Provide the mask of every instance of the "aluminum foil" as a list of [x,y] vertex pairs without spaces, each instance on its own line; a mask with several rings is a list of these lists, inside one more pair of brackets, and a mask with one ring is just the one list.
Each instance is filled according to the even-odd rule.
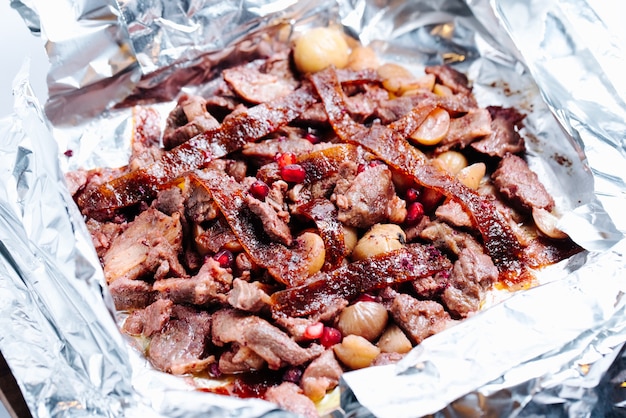
[[0,348],[22,389],[34,416],[189,417],[197,416],[268,417],[291,415],[261,400],[244,400],[197,392],[186,379],[155,372],[117,330],[116,317],[89,235],[64,183],[63,172],[74,168],[125,164],[133,104],[152,105],[165,116],[179,91],[197,90],[222,61],[257,54],[258,36],[279,36],[307,25],[336,23],[377,50],[383,59],[400,62],[418,73],[426,64],[449,63],[468,73],[480,104],[513,105],[528,113],[525,130],[530,164],[556,198],[561,225],[586,251],[540,273],[541,286],[513,295],[494,295],[492,306],[466,321],[426,340],[397,365],[346,373],[341,383],[341,405],[328,415],[396,417],[437,416],[602,416],[619,411],[626,396],[619,388],[624,380],[623,346],[626,339],[625,221],[620,212],[626,200],[626,152],[623,57],[610,31],[594,11],[591,1],[452,0],[303,2],[287,1],[200,1],[12,0],[31,30],[41,33],[50,59],[49,98],[43,111],[29,90],[27,67],[15,78],[15,116],[0,121],[0,149],[4,163],[0,175]]

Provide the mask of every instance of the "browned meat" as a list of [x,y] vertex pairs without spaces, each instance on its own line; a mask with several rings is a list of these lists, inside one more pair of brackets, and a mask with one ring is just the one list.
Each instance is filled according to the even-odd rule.
[[525,116],[520,113],[514,108],[507,108],[492,106],[487,108],[491,116],[491,134],[480,140],[472,143],[471,146],[478,151],[493,157],[503,157],[508,153],[517,154],[525,151],[525,144],[523,139],[518,132],[518,128],[521,127],[521,123]]
[[265,394],[265,400],[276,404],[282,408],[304,417],[309,418],[315,418],[320,417],[312,400],[302,393],[301,389],[294,383],[288,382],[284,382],[279,385],[269,388]]
[[397,325],[405,331],[408,337],[412,340],[414,344],[418,344],[426,338],[439,332],[447,328],[451,322],[450,316],[439,303],[429,300],[422,301],[414,298],[407,294],[398,294],[394,299],[390,308],[390,312]]
[[464,148],[469,144],[478,138],[491,134],[491,124],[492,122],[490,114],[486,109],[478,108],[469,111],[468,113],[460,117],[451,119],[448,132],[437,148],[437,152],[442,152],[450,149],[454,147]]
[[151,340],[147,351],[147,355],[152,365],[157,369],[174,374],[183,374],[205,370],[215,360],[213,356],[206,357],[207,347],[210,341],[211,325],[211,317],[208,313],[181,306],[175,306],[172,310],[172,316],[160,333],[156,333]]
[[454,200],[448,199],[445,203],[439,206],[435,211],[435,215],[438,219],[456,227],[461,227],[470,228],[473,226],[470,217],[460,204]]
[[450,88],[454,93],[469,94],[471,93],[471,88],[467,76],[464,74],[447,65],[439,65],[435,66],[429,66],[425,68],[425,74],[434,74],[436,77],[438,82]]
[[197,274],[193,277],[189,278],[172,278],[159,280],[155,281],[153,287],[160,295],[160,297],[169,299],[177,303],[183,303],[201,306],[211,302],[225,302],[226,298],[226,294],[230,291],[233,279],[232,274],[227,270],[219,266],[219,262],[208,256]]
[[343,370],[336,358],[332,349],[328,349],[316,359],[312,361],[308,367],[304,371],[300,384],[305,394],[314,401],[319,401],[324,397],[327,391],[332,389],[337,386],[339,379],[343,372]]
[[184,268],[177,259],[182,250],[182,229],[177,212],[170,217],[154,209],[147,209],[134,220],[123,233],[114,238],[110,248],[103,257],[104,273],[109,284],[121,278],[130,279],[136,279],[153,274],[157,278],[166,277],[173,274],[181,276],[186,274]]
[[192,182],[190,182],[191,189],[186,206],[186,215],[194,223],[198,224],[215,219],[219,213],[219,209],[206,189],[202,187],[198,187]]
[[444,272],[440,272],[435,275],[416,280],[411,283],[417,295],[423,298],[434,298],[440,295],[449,285],[450,272],[446,271]]
[[185,198],[181,189],[181,188],[176,185],[169,188],[159,191],[153,205],[156,209],[170,216],[177,212],[181,216],[181,221],[185,212]]
[[513,154],[507,154],[501,161],[497,169],[492,176],[496,187],[501,194],[512,204],[517,208],[521,210],[528,211],[535,207],[551,211],[554,206],[554,200],[540,181],[536,173],[530,170],[525,160],[520,157]]
[[444,223],[434,221],[421,231],[420,237],[433,243],[434,246],[448,252],[458,255],[463,249],[468,248],[475,252],[482,252],[482,247],[478,241],[473,236],[468,233],[459,231]]
[[224,79],[236,93],[248,102],[256,104],[269,101],[286,96],[293,91],[294,85],[273,74],[263,73],[256,69],[249,66],[238,66],[232,68],[226,69],[222,72]]
[[127,225],[111,222],[100,222],[93,219],[87,219],[86,224],[92,238],[92,241],[99,257],[103,257],[106,252],[110,247],[114,238],[122,233],[126,226]]
[[156,333],[161,331],[165,325],[169,320],[172,313],[173,304],[170,300],[162,299],[158,299],[145,308],[132,311],[125,321],[122,330],[127,333],[133,335],[142,335],[149,337]]
[[353,182],[339,180],[331,198],[339,209],[338,220],[347,225],[359,228],[366,228],[378,223],[388,220],[398,203],[399,198],[395,193],[391,172],[386,165],[381,164],[367,168],[357,175]]
[[253,371],[262,369],[265,365],[265,360],[248,347],[233,344],[230,350],[226,351],[220,355],[218,366],[221,373],[228,374],[235,374]]
[[247,282],[236,277],[233,282],[232,290],[228,294],[228,303],[233,307],[247,312],[256,313],[260,312],[269,308],[271,300],[269,296],[264,290],[264,286],[259,282]]
[[248,193],[244,198],[247,205],[251,212],[259,218],[263,226],[263,229],[270,239],[288,246],[292,244],[293,240],[290,229],[286,222],[280,218],[276,210],[266,202],[257,199]]
[[248,157],[256,159],[255,161],[268,163],[272,161],[277,154],[291,153],[298,155],[307,153],[313,151],[313,144],[308,140],[304,138],[292,131],[290,137],[281,136],[277,138],[263,141],[246,144],[242,150],[242,154]]
[[294,340],[298,342],[302,342],[308,340],[308,339],[304,337],[305,332],[308,326],[313,324],[318,321],[308,318],[297,318],[286,316],[275,316],[273,318],[278,326],[287,331],[287,332]]
[[165,149],[171,149],[185,142],[189,139],[201,133],[219,128],[219,123],[208,111],[206,105],[206,100],[198,96],[183,94],[178,101],[177,107],[172,111],[168,117],[165,130],[163,136],[163,144]]
[[132,171],[148,165],[160,159],[163,153],[159,145],[161,136],[160,119],[160,114],[153,108],[135,107],[133,112],[134,116],[134,129],[131,141],[131,154],[128,165],[128,169]]
[[497,279],[498,275],[497,269],[492,262],[491,258],[481,252],[476,252],[469,249],[465,249],[460,252],[458,260],[455,263],[450,277],[449,286],[443,291],[442,300],[449,312],[457,317],[467,317],[470,313],[478,311],[483,300],[485,293]]
[[381,87],[375,86],[371,86],[363,91],[347,98],[346,102],[348,106],[347,111],[354,119],[362,122],[368,120],[373,115],[379,107],[381,102],[388,100],[389,94],[386,90]]
[[195,240],[196,247],[200,254],[216,253],[225,245],[236,240],[235,236],[230,228],[224,218],[220,216],[205,229],[198,227],[199,233],[196,235]]
[[219,346],[234,342],[247,347],[254,351],[267,362],[270,369],[278,369],[286,365],[301,365],[320,355],[324,350],[322,346],[314,344],[307,348],[303,348],[294,341],[285,333],[262,318],[241,313],[231,309],[224,309],[213,314],[213,327],[212,338],[214,343]]
[[152,285],[142,280],[132,280],[125,278],[120,278],[107,285],[112,296],[116,309],[122,311],[127,310],[144,308],[152,303],[156,296],[156,292],[153,291]]

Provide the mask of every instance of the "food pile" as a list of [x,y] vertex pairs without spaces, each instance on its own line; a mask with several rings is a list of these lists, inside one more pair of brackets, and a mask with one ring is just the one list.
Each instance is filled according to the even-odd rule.
[[419,78],[395,63],[379,63],[374,51],[330,28],[319,28],[303,34],[292,43],[270,43],[267,56],[223,69],[206,98],[182,92],[161,133],[159,115],[147,106],[137,106],[131,156],[127,167],[75,171],[67,174],[68,185],[87,222],[117,309],[128,313],[121,329],[127,334],[141,337],[146,356],[156,369],[179,375],[190,374],[224,380],[225,384],[212,391],[241,397],[258,396],[306,416],[317,416],[315,404],[334,388],[344,371],[399,361],[416,344],[480,310],[486,295],[494,286],[515,289],[532,285],[533,270],[559,261],[580,250],[564,233],[555,228],[554,201],[524,159],[523,114],[513,108],[477,106],[468,77],[449,66],[430,66]]

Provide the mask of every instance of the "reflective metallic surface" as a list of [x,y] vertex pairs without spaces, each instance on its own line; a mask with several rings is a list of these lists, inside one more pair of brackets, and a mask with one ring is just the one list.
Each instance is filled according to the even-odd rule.
[[[626,198],[626,145],[622,55],[600,19],[585,1],[458,0],[314,2],[262,1],[59,1],[30,0],[18,3],[31,30],[40,30],[52,63],[48,78],[50,93],[44,112],[31,93],[25,71],[19,74],[15,84],[16,116],[0,121],[0,335],[0,346],[35,416],[187,417],[202,416],[258,417],[290,415],[263,401],[238,399],[197,392],[185,379],[156,372],[116,329],[116,318],[87,229],[65,186],[62,173],[73,168],[125,164],[133,104],[141,102],[167,114],[178,91],[202,91],[201,82],[225,59],[237,60],[255,53],[260,36],[284,37],[306,25],[336,22],[377,50],[383,59],[401,63],[419,74],[425,65],[448,62],[467,72],[481,105],[515,105],[527,114],[524,131],[531,165],[556,199],[562,226],[586,251],[540,273],[541,286],[513,295],[494,291],[489,309],[423,342],[399,364],[347,373],[342,380],[341,405],[332,416],[410,417],[431,414],[438,416],[588,416],[619,408],[621,348],[626,339],[624,218],[620,212]],[[599,29],[597,36],[589,37],[590,28]]]

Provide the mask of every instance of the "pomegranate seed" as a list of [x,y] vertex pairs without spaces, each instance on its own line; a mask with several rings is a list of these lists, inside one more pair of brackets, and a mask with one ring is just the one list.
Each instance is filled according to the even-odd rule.
[[306,139],[313,144],[316,144],[320,142],[320,137],[315,134],[311,132],[309,132],[305,135],[305,139]]
[[68,158],[73,156],[73,150],[69,149],[64,152],[64,154],[67,158],[68,156]]
[[409,188],[406,192],[405,197],[406,201],[409,202],[415,202],[418,200],[420,193],[417,189],[413,188]]
[[369,162],[368,166],[371,167],[375,167],[382,164],[382,161],[378,160],[373,160]]
[[301,368],[295,367],[289,367],[284,372],[282,380],[294,383],[299,384],[300,381],[303,374],[303,370]]
[[306,174],[305,170],[301,165],[297,164],[290,164],[281,168],[280,172],[282,179],[288,182],[295,183],[301,183],[305,180]]
[[341,333],[338,329],[331,327],[324,327],[322,335],[320,338],[320,342],[324,347],[329,348],[336,344],[341,343],[342,337]]
[[219,368],[218,363],[211,363],[209,366],[208,371],[210,376],[216,378],[221,378],[223,374]]
[[232,267],[234,260],[234,256],[232,252],[228,250],[224,249],[216,253],[213,257],[219,264],[221,268],[228,268]]
[[324,325],[320,322],[316,322],[316,323],[308,325],[303,335],[305,339],[317,339],[321,337],[323,333],[324,329]]
[[264,181],[260,180],[257,180],[250,186],[249,191],[254,197],[260,200],[264,200],[267,195],[268,195],[269,191],[269,187]]
[[423,205],[419,202],[413,202],[408,205],[407,210],[407,214],[405,219],[408,224],[413,225],[419,223],[424,215],[424,210]]
[[377,301],[376,297],[372,295],[367,293],[363,293],[357,298],[356,302],[362,302],[360,301],[369,302],[377,302]]
[[357,174],[359,174],[363,172],[364,170],[365,172],[365,165],[363,164],[358,164],[357,169]]
[[280,153],[276,154],[275,159],[278,164],[280,168],[282,168],[286,166],[291,165],[296,163],[296,155],[290,152],[286,152],[288,153]]

